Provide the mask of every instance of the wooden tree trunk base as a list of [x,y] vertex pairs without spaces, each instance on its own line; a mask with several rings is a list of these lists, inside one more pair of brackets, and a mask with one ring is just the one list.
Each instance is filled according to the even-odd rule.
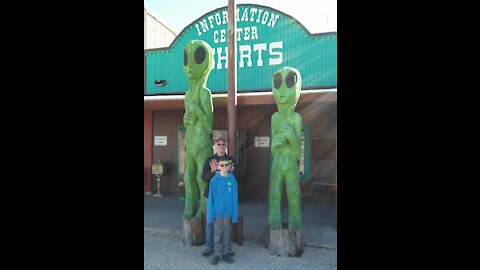
[[203,225],[202,227],[202,223],[201,221],[197,221],[192,219],[193,220],[183,220],[183,244],[193,246],[197,246],[201,245],[205,243],[205,230]]
[[279,256],[300,257],[303,252],[303,244],[302,233],[301,229],[297,230],[282,229],[272,230],[267,225],[266,232],[266,248],[269,249],[270,254]]

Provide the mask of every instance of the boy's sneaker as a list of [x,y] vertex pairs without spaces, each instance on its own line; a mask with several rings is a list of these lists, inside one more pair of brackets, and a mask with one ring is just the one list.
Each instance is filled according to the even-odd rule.
[[229,255],[232,257],[236,254],[235,253],[232,249],[229,249],[227,253]]
[[228,254],[224,255],[222,259],[228,263],[233,263],[233,260],[229,254],[227,253]]
[[208,248],[207,248],[202,252],[202,256],[208,257],[209,256],[213,255],[213,253],[214,253],[212,249]]
[[213,265],[217,265],[220,260],[220,257],[216,255],[212,258],[211,263]]

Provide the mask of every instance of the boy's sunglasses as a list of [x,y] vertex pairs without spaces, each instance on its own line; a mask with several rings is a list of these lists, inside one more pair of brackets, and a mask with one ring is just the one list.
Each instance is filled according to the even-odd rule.
[[220,167],[225,167],[229,166],[229,164],[219,164]]

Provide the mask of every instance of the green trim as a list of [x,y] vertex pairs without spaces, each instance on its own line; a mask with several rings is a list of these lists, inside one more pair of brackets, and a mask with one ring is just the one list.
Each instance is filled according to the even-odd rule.
[[177,190],[179,194],[178,197],[178,199],[183,200],[185,200],[185,196],[181,196],[180,193],[180,189],[178,183],[182,177],[184,176],[180,174],[180,151],[179,138],[179,134],[180,132],[184,132],[185,133],[186,128],[182,125],[177,125],[177,136],[176,140],[177,148],[177,156],[176,154],[177,162],[177,168],[176,172],[177,176]]
[[302,129],[304,132],[304,172],[303,176],[300,177],[300,182],[306,182],[309,176],[310,172],[310,125],[308,124],[304,124],[302,125]]

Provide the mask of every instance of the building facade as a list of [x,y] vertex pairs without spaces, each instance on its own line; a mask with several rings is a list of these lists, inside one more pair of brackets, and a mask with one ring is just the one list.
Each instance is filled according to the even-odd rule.
[[144,49],[160,48],[169,46],[174,39],[177,35],[177,32],[170,26],[156,15],[150,10],[144,7]]
[[[302,156],[299,167],[301,178],[302,194],[311,194],[313,199],[322,203],[335,204],[336,193],[337,143],[337,32],[312,34],[294,18],[282,12],[265,6],[240,3],[237,7],[236,19],[237,57],[237,161],[244,171],[244,177],[239,182],[243,199],[259,201],[268,200],[268,188],[270,168],[270,118],[277,109],[272,93],[272,74],[284,66],[290,66],[299,70],[302,78],[302,90],[296,109],[303,121]],[[223,7],[207,13],[189,25],[166,47],[145,50],[144,114],[144,189],[146,193],[157,192],[155,177],[152,173],[152,164],[162,163],[164,167],[160,189],[161,193],[183,196],[183,156],[184,152],[183,137],[184,94],[189,85],[183,70],[183,49],[188,40],[199,39],[206,41],[214,50],[215,64],[206,85],[212,92],[214,108],[213,137],[220,135],[228,139],[227,98],[228,7]]]

